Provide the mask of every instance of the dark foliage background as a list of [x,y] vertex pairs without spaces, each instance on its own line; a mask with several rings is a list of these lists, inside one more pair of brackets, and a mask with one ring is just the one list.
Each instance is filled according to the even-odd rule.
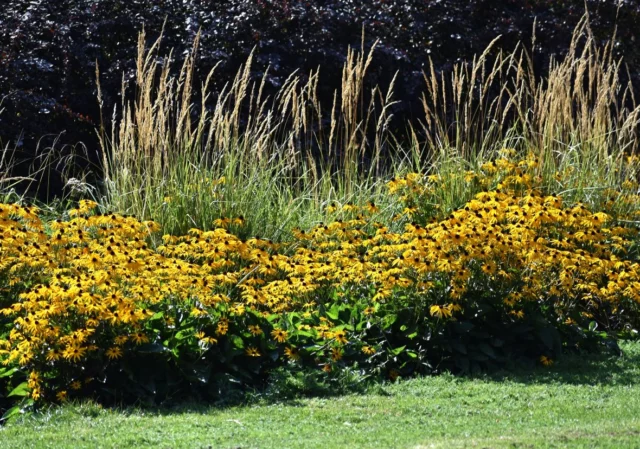
[[569,45],[572,30],[587,6],[594,35],[603,41],[611,38],[616,22],[618,26],[615,50],[632,68],[637,67],[640,57],[635,36],[640,27],[640,4],[635,0],[623,0],[618,7],[618,0],[344,0],[28,0],[0,0],[0,93],[5,111],[0,116],[0,142],[18,146],[17,158],[25,161],[18,171],[27,169],[39,140],[41,148],[49,146],[62,131],[57,147],[83,142],[88,150],[89,160],[97,161],[97,141],[95,129],[99,121],[95,77],[95,62],[99,62],[106,112],[118,103],[122,78],[133,80],[137,35],[144,24],[149,41],[156,39],[166,17],[164,49],[175,48],[178,56],[189,48],[198,29],[202,28],[202,41],[198,71],[205,74],[218,62],[222,62],[216,78],[218,89],[231,78],[255,46],[257,55],[253,73],[258,78],[269,64],[268,87],[274,91],[294,69],[304,73],[321,66],[321,98],[330,104],[333,92],[340,84],[340,73],[348,45],[360,47],[362,26],[366,32],[365,48],[381,39],[368,80],[371,85],[388,83],[397,69],[401,72],[395,98],[402,101],[395,111],[399,123],[420,113],[419,98],[423,82],[421,73],[431,56],[437,71],[447,70],[456,62],[480,53],[498,35],[503,35],[498,47],[511,50],[520,39],[530,48],[534,17],[537,21],[535,60],[542,76],[550,55],[562,55]]

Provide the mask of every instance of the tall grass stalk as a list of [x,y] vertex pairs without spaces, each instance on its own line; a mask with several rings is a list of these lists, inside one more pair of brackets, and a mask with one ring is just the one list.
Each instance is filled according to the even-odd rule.
[[[397,74],[388,87],[365,90],[365,76],[374,58],[375,43],[368,51],[348,49],[340,89],[334,93],[330,111],[323,109],[317,94],[321,71],[313,71],[305,78],[293,72],[273,97],[264,95],[266,76],[258,80],[250,78],[253,53],[225,87],[215,92],[210,88],[217,75],[215,66],[198,87],[193,84],[199,41],[198,35],[177,76],[172,74],[173,52],[159,59],[162,35],[147,49],[144,30],[139,36],[134,101],[126,101],[127,84],[123,78],[121,106],[114,108],[110,134],[102,124],[99,134],[102,151],[109,208],[160,221],[166,232],[181,233],[192,227],[210,228],[216,218],[243,215],[248,223],[240,232],[278,239],[295,226],[306,226],[327,218],[323,208],[330,203],[374,201],[384,205],[384,220],[394,214],[394,201],[384,194],[384,181],[409,170],[440,175],[443,179],[435,196],[443,213],[466,202],[479,188],[463,180],[467,171],[480,171],[484,162],[497,158],[503,148],[512,148],[522,155],[534,153],[538,159],[537,175],[549,193],[565,193],[570,199],[600,205],[606,200],[609,190],[637,177],[637,166],[633,158],[638,149],[640,114],[631,84],[623,85],[621,79],[622,61],[614,59],[612,43],[599,48],[591,32],[586,14],[574,30],[569,51],[561,61],[551,60],[547,77],[537,79],[530,51],[520,44],[510,54],[497,50],[498,37],[474,60],[453,65],[451,73],[437,73],[431,60],[424,76],[423,117],[418,123],[407,123],[408,136],[396,136],[390,130]],[[98,100],[102,109],[98,70]]]
[[[469,167],[478,168],[485,161],[493,159],[502,148],[514,148],[522,154],[534,153],[539,159],[538,175],[548,191],[565,194],[571,198],[599,204],[604,200],[608,189],[618,187],[626,180],[636,180],[638,172],[633,156],[638,153],[640,108],[636,103],[631,81],[624,85],[621,80],[622,59],[614,59],[613,48],[614,36],[603,48],[599,47],[588,25],[588,14],[575,27],[568,53],[561,62],[551,58],[548,75],[540,79],[536,78],[531,54],[521,45],[508,55],[494,49],[497,37],[482,54],[470,63],[455,64],[450,74],[437,74],[432,63],[425,77],[425,92],[422,98],[424,117],[421,123],[425,138],[423,150],[431,164],[431,171],[451,171],[451,163],[460,165],[460,171]],[[533,43],[535,47],[535,24]]]
[[[171,74],[172,52],[159,63],[160,36],[149,49],[145,48],[146,35],[142,32],[139,38],[134,102],[126,102],[126,84],[123,79],[122,93],[123,103],[113,113],[113,125],[110,136],[102,126],[99,136],[104,158],[107,201],[112,208],[139,216],[159,220],[167,232],[184,232],[191,227],[210,228],[215,218],[243,215],[250,226],[244,230],[277,239],[283,231],[323,219],[323,206],[332,201],[361,201],[373,199],[382,188],[382,183],[376,181],[380,172],[379,156],[386,142],[392,87],[384,94],[374,88],[367,110],[363,112],[363,80],[372,56],[350,50],[343,73],[341,103],[332,109],[330,131],[322,130],[323,113],[317,95],[319,72],[312,72],[304,83],[296,73],[290,76],[272,100],[264,96],[265,79],[250,80],[253,54],[240,69],[234,79],[214,95],[209,87],[216,74],[213,68],[200,87],[200,102],[195,115],[193,74],[199,43],[198,36],[177,77]],[[378,171],[360,169],[363,160],[369,160]],[[366,137],[369,129],[374,129],[375,141],[370,144]],[[98,101],[102,107],[98,70]],[[249,110],[244,123],[242,112]]]

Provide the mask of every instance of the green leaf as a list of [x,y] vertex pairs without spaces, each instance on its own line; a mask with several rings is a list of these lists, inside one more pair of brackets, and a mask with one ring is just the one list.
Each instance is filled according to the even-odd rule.
[[14,368],[0,368],[0,378],[9,377],[13,374],[18,371],[18,368]]
[[408,350],[405,352],[410,358],[415,359],[418,357],[418,356],[416,352],[411,350]]
[[30,392],[27,382],[23,382],[16,387],[9,393],[7,397],[11,397],[15,396],[22,397],[28,396]]
[[386,329],[390,328],[396,321],[398,317],[394,314],[387,314],[383,319],[383,328]]
[[20,403],[8,409],[0,419],[0,421],[6,421],[13,417],[17,416],[19,414],[25,413],[25,410],[30,407],[34,404],[34,400],[30,398],[28,399],[24,399],[20,401]]
[[177,332],[174,338],[177,340],[182,340],[188,338],[193,337],[194,333],[194,329],[192,328],[186,328],[188,329],[179,330],[181,331]]
[[326,315],[331,319],[334,320],[338,320],[340,311],[340,309],[339,305],[335,304],[330,308],[330,309],[326,311]]
[[597,328],[598,326],[596,322],[595,321],[591,321],[589,324],[589,331],[594,332]]
[[235,347],[239,349],[244,349],[245,345],[244,346],[244,342],[241,337],[237,336],[233,336],[231,339],[232,342]]
[[296,335],[298,336],[307,337],[312,337],[312,333],[311,333],[307,331],[303,331],[299,330],[301,331],[296,331]]
[[403,346],[392,349],[391,352],[394,356],[396,356],[403,352],[406,348],[406,345],[403,345]]

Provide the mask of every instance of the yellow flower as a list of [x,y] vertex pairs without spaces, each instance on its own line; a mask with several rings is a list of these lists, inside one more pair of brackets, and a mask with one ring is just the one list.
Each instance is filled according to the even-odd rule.
[[144,334],[142,332],[138,332],[136,333],[131,335],[130,337],[135,344],[138,345],[149,342],[149,338]]
[[208,345],[212,345],[217,344],[218,340],[217,339],[213,337],[207,336],[200,340],[203,343]]
[[28,382],[28,386],[30,389],[34,389],[40,385],[40,373],[36,371],[32,371],[29,376]]
[[63,390],[56,393],[56,397],[59,402],[65,402],[67,399],[67,395],[68,395],[67,391]]
[[201,308],[197,307],[193,307],[191,312],[191,316],[198,317],[206,316],[208,315],[207,311],[206,311]]
[[238,303],[231,307],[230,312],[235,315],[240,316],[242,316],[245,312],[246,309],[245,308],[244,304]]
[[248,328],[251,334],[255,336],[257,336],[263,334],[263,332],[259,325],[249,325]]
[[284,353],[285,351],[285,355],[290,359],[288,360],[296,361],[300,359],[300,357],[299,353],[297,349],[292,347],[286,347]]
[[49,361],[54,361],[59,360],[62,354],[58,350],[54,349],[47,351],[46,360]]
[[344,344],[348,343],[348,341],[346,337],[346,332],[343,330],[338,330],[333,332],[333,338],[338,342],[342,344]]
[[271,336],[279,343],[283,343],[287,340],[288,336],[288,332],[284,330],[280,329],[275,329],[271,332]]
[[119,346],[124,344],[128,341],[129,337],[124,335],[119,335],[121,336],[116,336],[114,339],[114,344],[118,345]]
[[375,213],[379,212],[379,207],[376,206],[373,202],[369,202],[366,208],[368,212],[372,214]]
[[42,390],[39,388],[34,388],[31,392],[31,398],[35,401],[39,400],[41,398],[42,394]]
[[362,349],[363,354],[372,355],[376,353],[376,349],[370,346],[364,346]]
[[218,323],[216,329],[216,334],[219,335],[224,335],[228,332],[228,328],[229,324],[227,319],[226,318],[222,318]]
[[451,307],[447,306],[434,305],[430,307],[430,312],[431,316],[435,316],[437,318],[445,318],[450,317],[452,316]]
[[114,346],[114,347],[109,348],[105,353],[108,358],[113,360],[122,357],[123,353],[122,348],[118,346]]
[[376,310],[375,309],[375,308],[370,306],[364,309],[364,314],[366,315],[370,315],[374,314]]
[[201,340],[205,338],[206,334],[204,332],[200,331],[198,332],[197,332],[193,335],[199,340]]
[[232,221],[231,218],[218,218],[213,221],[214,226],[215,226],[219,228],[226,229]]
[[254,347],[251,346],[247,348],[246,347],[245,354],[251,357],[258,357],[261,355],[258,349]]
[[550,366],[554,363],[552,359],[549,358],[544,355],[542,355],[539,359],[540,362],[545,366]]
[[93,269],[94,270],[99,270],[99,269],[102,265],[102,261],[99,255],[97,254],[92,254],[88,257],[87,257],[85,265]]
[[66,359],[74,362],[78,362],[84,355],[88,348],[84,347],[79,347],[71,345],[69,346],[63,351],[62,356]]
[[341,348],[332,348],[331,355],[333,362],[341,360],[343,355],[343,352]]
[[357,209],[357,208],[358,207],[351,203],[346,203],[346,204],[342,206],[342,211],[347,212]]

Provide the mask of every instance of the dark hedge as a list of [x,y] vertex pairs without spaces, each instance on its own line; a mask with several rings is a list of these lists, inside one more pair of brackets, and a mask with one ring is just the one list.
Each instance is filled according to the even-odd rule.
[[[321,66],[321,96],[330,104],[333,92],[340,82],[339,74],[349,45],[360,48],[362,26],[366,31],[365,47],[380,39],[368,83],[387,85],[396,70],[401,71],[395,99],[402,100],[395,112],[400,121],[420,114],[418,99],[423,84],[421,72],[431,56],[437,70],[447,70],[456,62],[480,53],[496,36],[502,34],[499,47],[510,50],[520,39],[530,47],[533,21],[537,17],[536,63],[541,75],[551,54],[562,55],[569,46],[572,29],[584,12],[585,0],[321,0],[317,1],[279,0],[2,0],[0,12],[0,96],[4,96],[4,113],[0,115],[0,141],[17,145],[23,159],[31,159],[39,138],[43,147],[50,145],[58,134],[64,131],[57,146],[83,141],[89,150],[90,159],[96,161],[97,143],[95,128],[99,120],[95,82],[95,61],[99,62],[106,110],[110,111],[118,99],[123,71],[126,78],[133,78],[137,33],[145,26],[149,40],[156,39],[166,17],[164,49],[175,47],[179,55],[188,49],[198,29],[202,27],[202,43],[198,71],[205,74],[217,61],[223,61],[216,78],[218,88],[228,81],[255,46],[254,76],[261,76],[267,64],[271,66],[268,78],[269,87],[275,90],[294,69],[301,69],[301,74]],[[636,67],[640,57],[635,40],[640,23],[640,7],[635,0],[625,0],[620,5],[616,51],[632,67]],[[618,0],[587,0],[591,25],[599,40],[611,38],[616,20]]]

